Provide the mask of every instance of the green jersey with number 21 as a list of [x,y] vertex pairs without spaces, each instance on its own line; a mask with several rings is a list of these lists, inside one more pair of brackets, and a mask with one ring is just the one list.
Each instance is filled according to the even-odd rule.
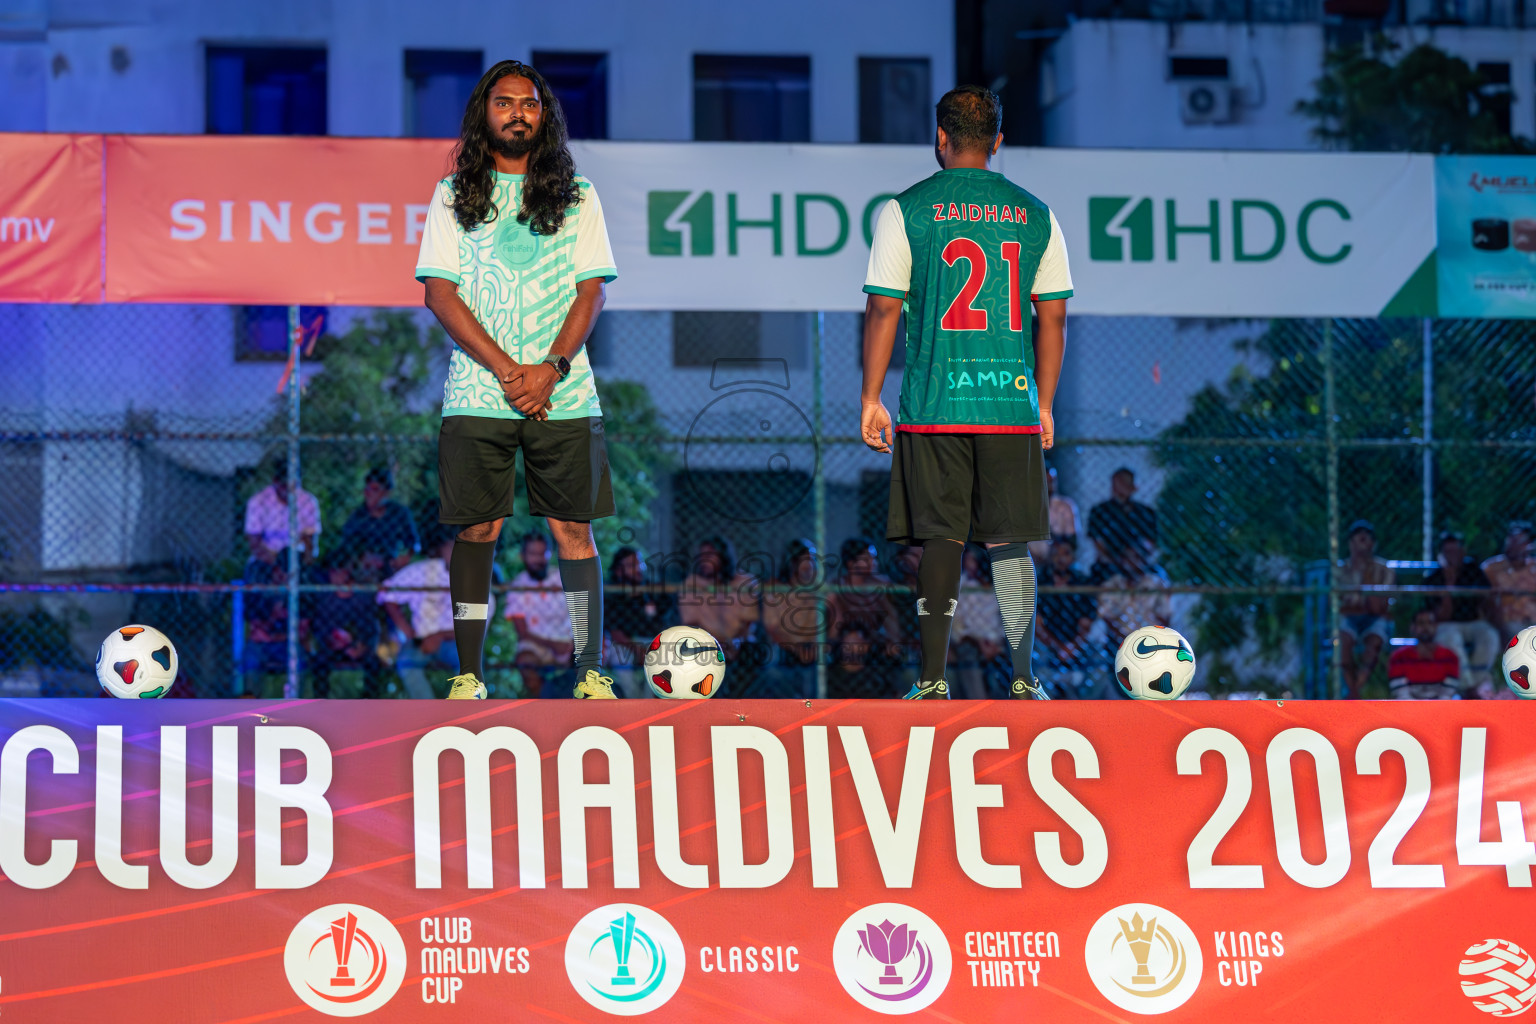
[[944,169],[893,198],[882,209],[877,220],[864,292],[904,298],[906,360],[897,419],[897,430],[958,433],[1038,433],[1040,429],[1029,302],[1071,297],[1072,287],[1065,244],[1055,216],[1038,199],[997,172],[983,169]]

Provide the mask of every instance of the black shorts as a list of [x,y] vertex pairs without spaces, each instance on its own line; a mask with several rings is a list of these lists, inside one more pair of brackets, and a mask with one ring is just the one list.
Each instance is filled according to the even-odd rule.
[[1040,434],[963,434],[896,431],[894,446],[887,539],[904,544],[919,544],[926,540],[947,539],[985,543],[1029,542],[1049,538],[1048,495]]
[[615,514],[602,417],[539,421],[456,415],[443,417],[439,445],[440,521],[445,524],[470,525],[489,522],[513,514],[516,455],[522,449],[531,515],[583,523]]

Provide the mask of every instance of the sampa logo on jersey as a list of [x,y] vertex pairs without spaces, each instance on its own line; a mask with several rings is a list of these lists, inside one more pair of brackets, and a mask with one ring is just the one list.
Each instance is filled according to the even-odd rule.
[[866,248],[872,243],[874,217],[882,204],[895,196],[889,193],[851,202],[826,193],[724,193],[720,199],[713,190],[656,190],[647,192],[647,234],[649,255],[707,257],[722,252],[735,257],[745,243],[757,251],[768,250],[775,256],[825,257],[835,255],[847,247],[859,226]]
[[632,1016],[647,1013],[665,1004],[680,988],[686,965],[684,948],[678,933],[664,917],[649,908],[628,904],[613,904],[596,909],[582,918],[571,931],[565,950],[566,969],[572,986],[585,1002],[610,1014]]
[[1093,196],[1088,199],[1089,259],[1100,262],[1151,262],[1162,257],[1168,262],[1189,261],[1261,263],[1275,259],[1292,244],[1310,261],[1324,265],[1337,263],[1347,258],[1353,249],[1347,224],[1353,219],[1348,209],[1336,199],[1317,198],[1288,213],[1275,203],[1257,199],[1208,200],[1204,202],[1136,196]]
[[311,912],[296,925],[286,943],[283,961],[286,976],[295,993],[310,1007],[328,1016],[351,1017],[365,1015],[385,1005],[399,989],[405,977],[407,956],[404,941],[391,922],[377,911],[355,904],[333,904]]
[[1203,955],[1197,939],[1187,924],[1170,911],[1156,905],[1135,903],[1116,907],[1099,918],[1088,932],[1085,955],[1089,975],[1101,994],[1117,1007],[1134,1013],[1150,1015],[1166,1013],[1184,1004],[1197,990],[1203,971]]

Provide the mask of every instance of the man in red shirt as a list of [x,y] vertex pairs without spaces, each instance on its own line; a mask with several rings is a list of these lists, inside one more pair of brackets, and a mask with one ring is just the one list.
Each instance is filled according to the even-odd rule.
[[1460,660],[1455,652],[1434,642],[1439,617],[1433,607],[1425,607],[1415,612],[1410,631],[1416,643],[1413,647],[1398,647],[1391,656],[1388,670],[1389,688],[1394,699],[1460,699]]

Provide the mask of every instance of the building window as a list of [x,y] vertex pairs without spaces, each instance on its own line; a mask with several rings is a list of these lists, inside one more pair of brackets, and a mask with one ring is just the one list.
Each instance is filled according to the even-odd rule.
[[604,53],[534,51],[531,57],[533,66],[542,74],[555,94],[565,114],[570,137],[574,139],[608,139],[608,55]]
[[327,135],[327,53],[322,48],[208,46],[206,50],[206,131],[211,134]]
[[[288,355],[288,306],[238,306],[234,308],[235,354],[236,361],[285,361]],[[300,306],[300,324],[307,338],[317,336],[324,328],[328,311],[326,307]]]
[[454,138],[459,136],[466,107],[483,69],[483,52],[478,50],[422,50],[406,49],[404,53],[405,90],[402,134],[407,137],[436,138]]
[[810,58],[801,56],[739,56],[695,54],[694,59],[694,138],[699,141],[810,142]]
[[1481,110],[1490,112],[1500,133],[1505,136],[1510,136],[1512,129],[1511,107],[1513,99],[1511,85],[1511,65],[1507,62],[1479,62],[1476,66],[1477,73],[1482,77],[1484,83],[1479,92],[1479,105]]
[[859,62],[859,141],[867,143],[923,144],[932,141],[934,127],[930,80],[930,61],[926,58],[880,58],[860,57]]

